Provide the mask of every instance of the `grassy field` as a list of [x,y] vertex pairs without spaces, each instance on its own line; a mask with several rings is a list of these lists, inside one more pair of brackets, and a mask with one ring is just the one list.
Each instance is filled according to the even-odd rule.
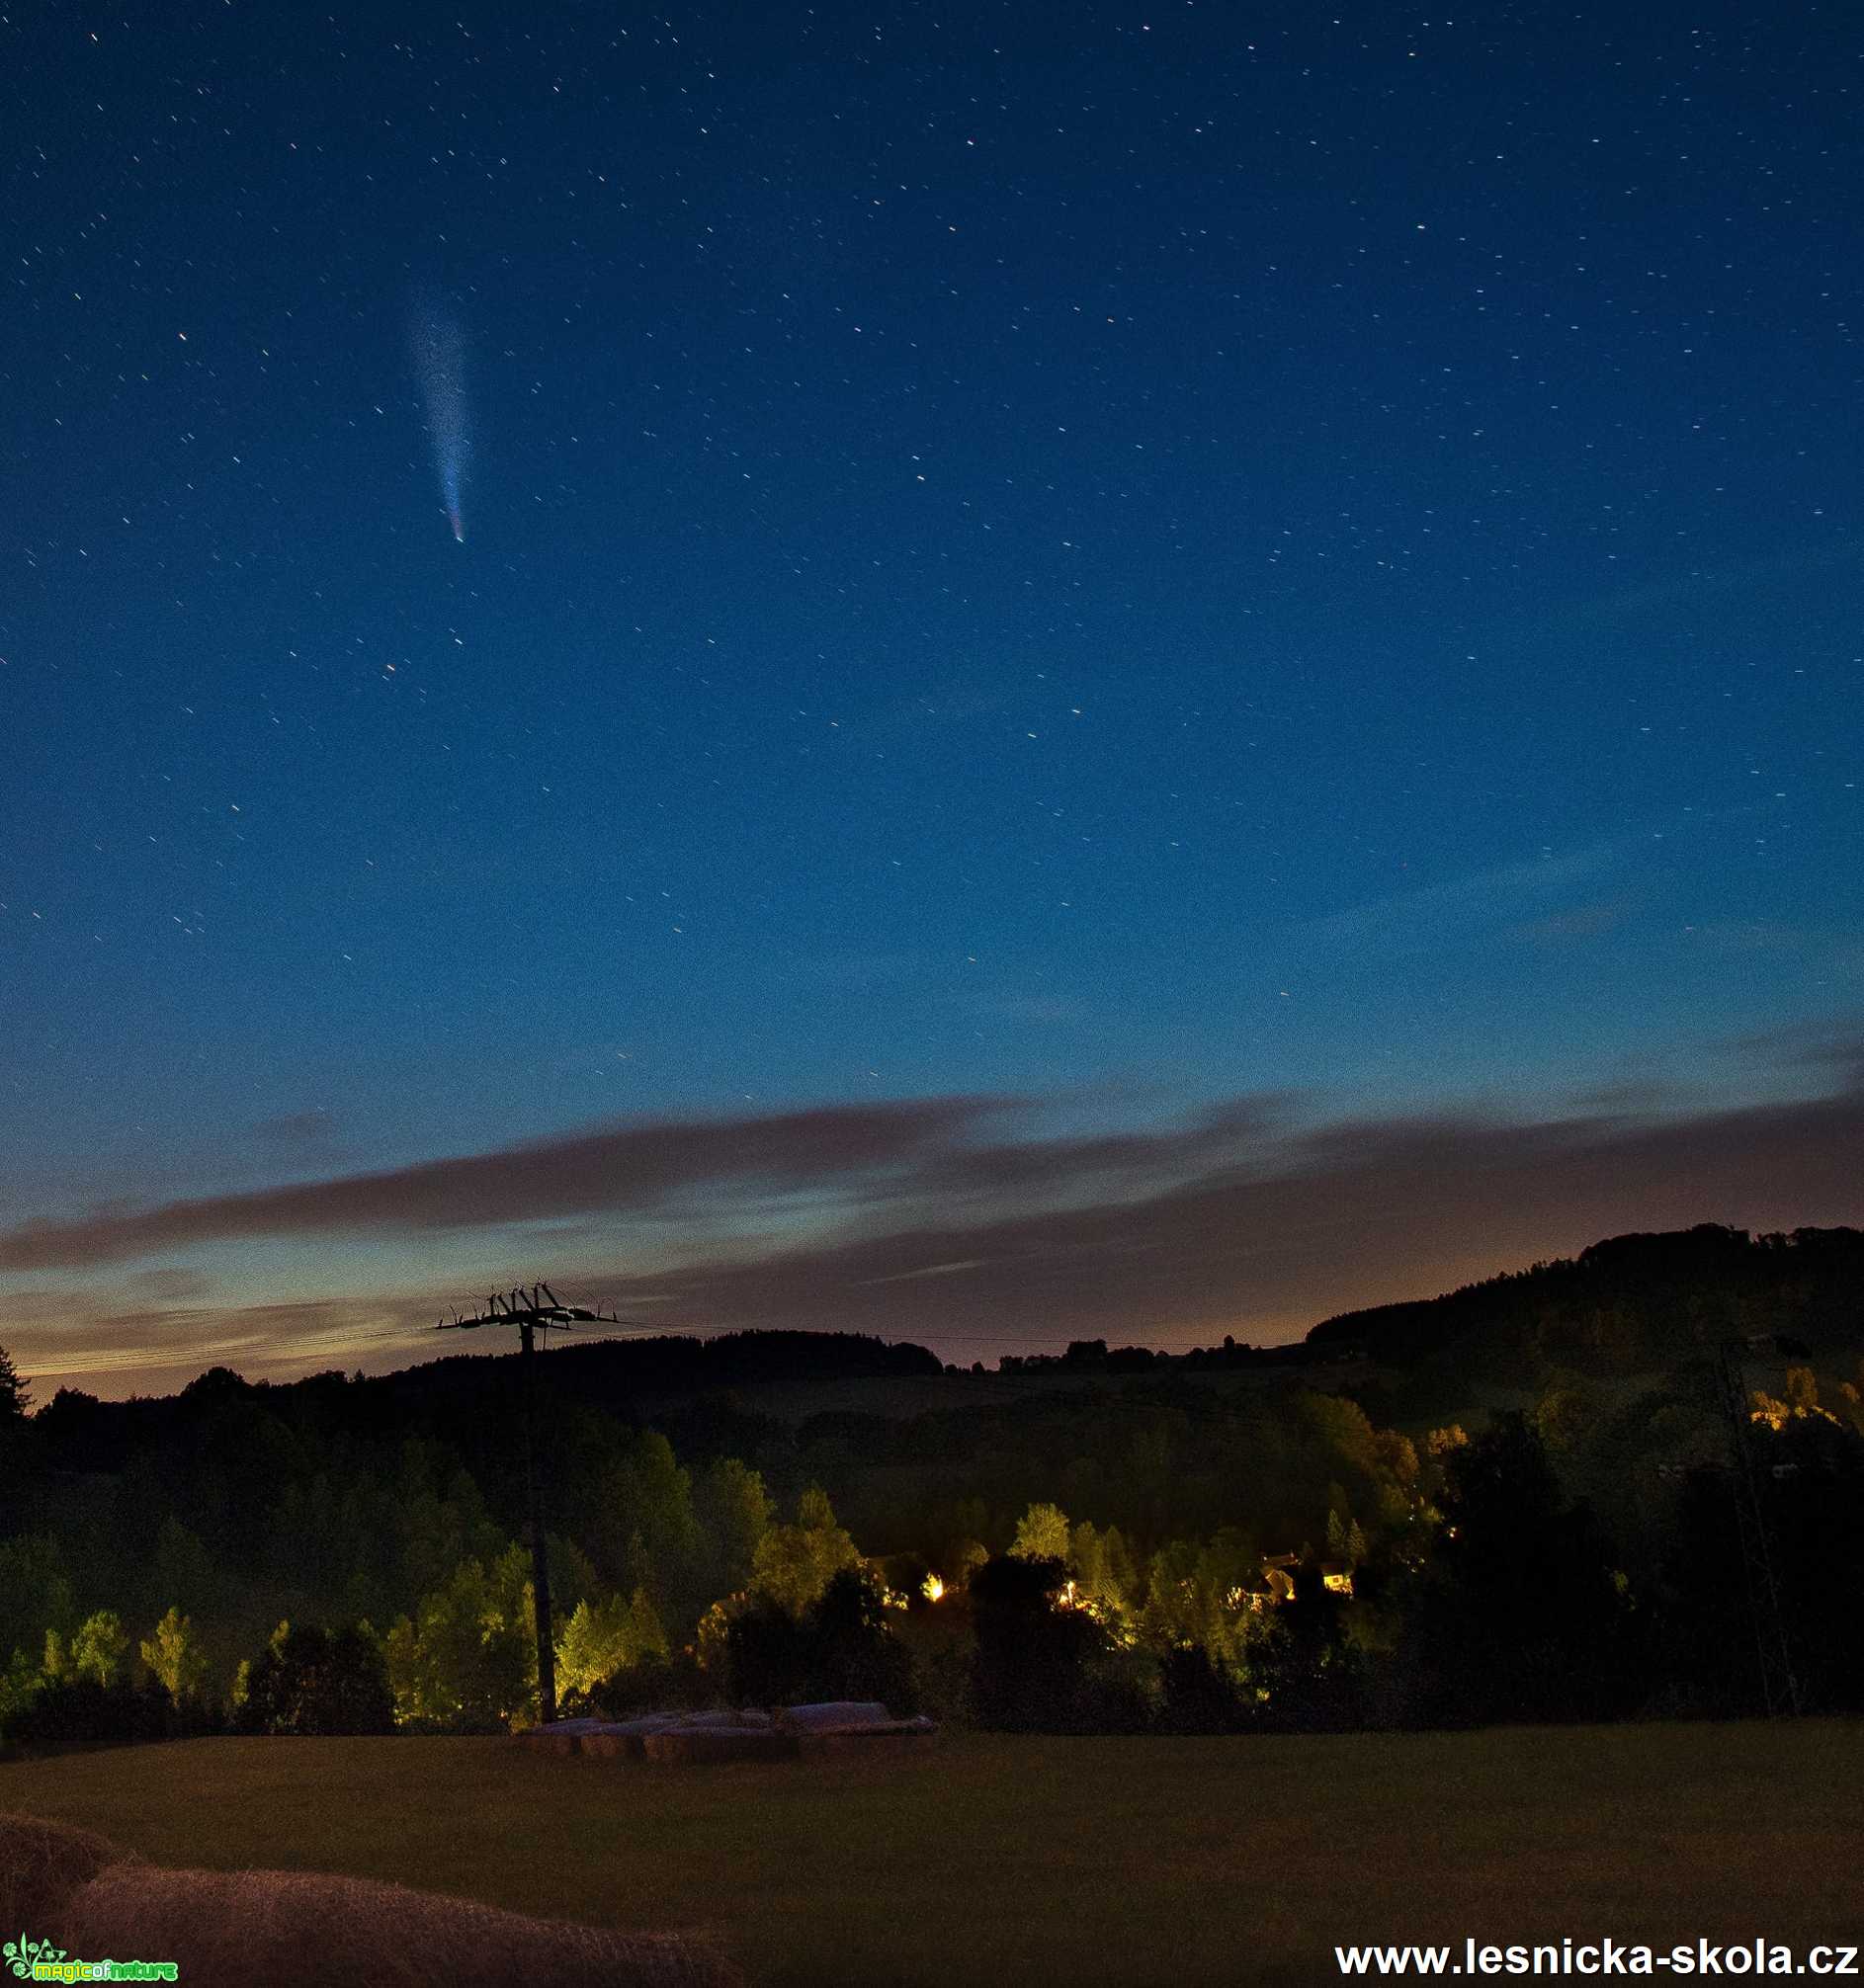
[[316,1868],[379,1876],[542,1914],[633,1928],[716,1928],[760,1983],[1297,1982],[1334,1980],[1333,1941],[1558,1939],[1844,1941],[1863,1940],[1864,1724],[1825,1722],[1240,1740],[952,1738],[893,1756],[703,1769],[542,1758],[501,1739],[209,1740],[0,1765],[0,1806],[88,1825],[164,1864]]

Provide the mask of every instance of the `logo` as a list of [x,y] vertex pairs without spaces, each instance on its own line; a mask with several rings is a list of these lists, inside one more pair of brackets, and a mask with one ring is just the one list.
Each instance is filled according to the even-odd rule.
[[0,1951],[15,1977],[24,1980],[64,1983],[141,1981],[175,1982],[178,1978],[178,1963],[166,1961],[72,1959],[49,1940],[33,1941],[22,1934],[17,1941],[8,1941]]

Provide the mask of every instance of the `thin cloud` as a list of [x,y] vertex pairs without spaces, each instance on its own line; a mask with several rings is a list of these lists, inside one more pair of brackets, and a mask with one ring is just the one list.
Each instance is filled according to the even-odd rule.
[[1733,1037],[1718,1046],[1748,1060],[1763,1059],[1770,1062],[1834,1076],[1851,1088],[1864,1089],[1864,1017],[1843,1016],[1816,1021],[1800,1022]]
[[[1526,1122],[1454,1118],[1363,1122],[1292,1137],[1277,1154],[1188,1180],[1158,1194],[946,1227],[927,1226],[775,1253],[753,1262],[700,1263],[654,1281],[668,1322],[713,1329],[814,1325],[924,1340],[953,1354],[1100,1334],[1178,1346],[1228,1333],[1273,1342],[1334,1311],[1434,1292],[1506,1267],[1574,1251],[1607,1234],[1716,1220],[1761,1229],[1859,1221],[1864,1209],[1855,1154],[1864,1149],[1864,1095],[1854,1089],[1820,1100],[1653,1121],[1617,1117]],[[624,1309],[634,1300],[625,1281],[611,1281]],[[951,1280],[927,1272],[962,1264],[965,1275]]]
[[[958,1360],[1086,1335],[1178,1346],[1231,1334],[1261,1343],[1293,1337],[1329,1312],[1437,1291],[1513,1265],[1573,1252],[1606,1234],[1715,1220],[1762,1230],[1864,1220],[1864,1072],[1849,1025],[1750,1044],[1827,1071],[1823,1095],[1738,1108],[1651,1110],[1623,1092],[1579,1115],[1531,1118],[1461,1113],[1313,1123],[1286,1098],[1240,1098],[1178,1123],[1103,1135],[1000,1134],[1016,1101],[949,1098],[687,1124],[634,1125],[397,1171],[33,1227],[0,1241],[0,1261],[93,1263],[192,1241],[380,1229],[487,1228],[550,1214],[671,1214],[679,1195],[700,1190],[709,1220],[645,1273],[593,1221],[552,1260],[552,1280],[675,1331],[820,1327],[921,1341]],[[335,1364],[404,1365],[452,1291],[403,1291],[385,1302],[128,1309],[93,1275],[88,1293],[20,1292],[44,1351],[84,1346],[97,1370],[177,1366],[259,1343],[269,1371]],[[772,1185],[815,1196],[809,1233],[745,1220]]]
[[1375,951],[1383,954],[1426,953],[1501,926],[1519,926],[1557,910],[1559,900],[1589,884],[1619,861],[1621,846],[1604,844],[1566,855],[1489,868],[1439,883],[1385,896],[1307,923],[1295,935],[1306,949],[1323,952]]
[[389,1170],[231,1195],[173,1201],[142,1210],[110,1209],[71,1219],[30,1222],[0,1237],[0,1269],[19,1271],[130,1259],[209,1242],[365,1231],[465,1229],[597,1212],[646,1211],[698,1186],[768,1181],[795,1191],[923,1157],[1014,1106],[1006,1099],[943,1098],[879,1105],[838,1107],[720,1120],[634,1123]]
[[969,1258],[934,1264],[892,1273],[866,1281],[871,1285],[884,1284],[954,1276],[985,1267],[988,1260],[983,1258]]

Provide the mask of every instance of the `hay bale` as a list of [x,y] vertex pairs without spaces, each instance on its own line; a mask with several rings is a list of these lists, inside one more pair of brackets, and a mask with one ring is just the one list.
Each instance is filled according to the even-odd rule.
[[797,1732],[827,1732],[863,1728],[891,1722],[891,1715],[885,1704],[878,1701],[859,1701],[846,1700],[805,1703],[779,1708],[777,1717],[782,1724]]
[[649,1736],[675,1727],[679,1722],[678,1715],[670,1713],[653,1713],[623,1721],[607,1722],[595,1733],[583,1737],[580,1743],[581,1752],[586,1756],[609,1759],[620,1758],[638,1760],[644,1758],[644,1740]]
[[578,1734],[563,1731],[554,1725],[544,1725],[526,1729],[515,1735],[520,1743],[533,1752],[557,1757],[570,1757],[577,1752],[580,1742]]
[[[772,1747],[769,1742],[780,1733],[769,1712],[750,1708],[726,1708],[694,1711],[648,1713],[619,1722],[582,1717],[530,1728],[516,1736],[529,1749],[546,1755],[567,1757],[701,1760],[787,1757],[795,1755],[794,1743]],[[715,1736],[730,1742],[748,1738],[750,1745],[712,1745]],[[653,1742],[670,1736],[682,1743],[658,1748]]]
[[131,1854],[104,1837],[85,1830],[22,1814],[0,1812],[0,1925],[11,1938],[51,1933],[57,1912],[69,1895],[108,1866],[132,1860]]
[[777,1716],[784,1727],[796,1733],[801,1754],[809,1757],[864,1751],[905,1740],[926,1740],[936,1735],[935,1723],[922,1715],[903,1719],[891,1717],[884,1704],[874,1701],[831,1701],[784,1707]]
[[57,1922],[59,1942],[75,1956],[173,1960],[189,1988],[253,1988],[253,1984],[290,1981],[297,1988],[413,1988],[444,1980],[456,1988],[566,1988],[600,1982],[622,1988],[739,1988],[743,1975],[708,1936],[693,1934],[634,1934],[537,1919],[476,1903],[361,1878],[303,1872],[172,1870],[127,1863],[105,1868],[70,1895]]

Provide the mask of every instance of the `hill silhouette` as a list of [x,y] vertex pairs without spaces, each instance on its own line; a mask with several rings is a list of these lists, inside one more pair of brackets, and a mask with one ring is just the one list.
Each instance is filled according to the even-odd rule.
[[[38,1434],[60,1466],[91,1469],[241,1406],[261,1404],[299,1427],[366,1437],[428,1433],[454,1440],[474,1425],[505,1420],[519,1397],[519,1358],[515,1334],[487,1327],[472,1335],[474,1349],[375,1376],[326,1371],[294,1380],[249,1382],[227,1367],[210,1368],[173,1396],[108,1401],[64,1387],[35,1417]],[[926,1348],[863,1335],[794,1331],[740,1331],[704,1338],[667,1335],[552,1344],[540,1361],[540,1393],[635,1421],[649,1405],[717,1398],[711,1419],[726,1416],[725,1398],[777,1383],[940,1375],[943,1366]]]
[[1762,1334],[1786,1335],[1815,1355],[1851,1348],[1864,1338],[1864,1231],[1846,1227],[1758,1235],[1716,1224],[1701,1224],[1686,1230],[1622,1235],[1594,1243],[1573,1259],[1554,1260],[1479,1282],[1431,1299],[1406,1301],[1338,1314],[1312,1328],[1304,1343],[1317,1351],[1359,1352],[1392,1367],[1454,1363],[1494,1377],[1525,1376],[1550,1366],[1621,1372],[1658,1367],[1707,1355],[1726,1339]]
[[[1617,1235],[1567,1258],[1499,1274],[1443,1294],[1329,1316],[1291,1345],[1258,1348],[1231,1341],[1178,1355],[1079,1341],[1060,1354],[1004,1357],[998,1372],[1120,1385],[1168,1381],[1172,1373],[1287,1368],[1292,1385],[1309,1385],[1312,1368],[1360,1364],[1529,1387],[1550,1369],[1635,1373],[1706,1358],[1727,1338],[1783,1334],[1815,1359],[1864,1348],[1864,1230],[1845,1227],[1758,1235],[1713,1223],[1684,1230]],[[747,1330],[707,1337],[671,1335],[552,1343],[539,1366],[543,1392],[635,1422],[649,1414],[664,1429],[691,1422],[718,1441],[767,1419],[759,1392],[797,1383],[912,1380],[911,1407],[861,1403],[864,1413],[896,1419],[931,1407],[923,1388],[952,1373],[927,1347],[860,1334]],[[232,1403],[263,1401],[297,1423],[368,1436],[426,1431],[441,1434],[508,1414],[516,1396],[518,1352],[490,1327],[472,1336],[471,1349],[376,1376],[316,1373],[295,1381],[251,1383],[221,1367],[203,1373],[176,1396],[105,1401],[65,1387],[36,1417],[39,1435],[67,1468],[92,1469]],[[982,1412],[974,1397],[955,1391],[951,1413]]]

